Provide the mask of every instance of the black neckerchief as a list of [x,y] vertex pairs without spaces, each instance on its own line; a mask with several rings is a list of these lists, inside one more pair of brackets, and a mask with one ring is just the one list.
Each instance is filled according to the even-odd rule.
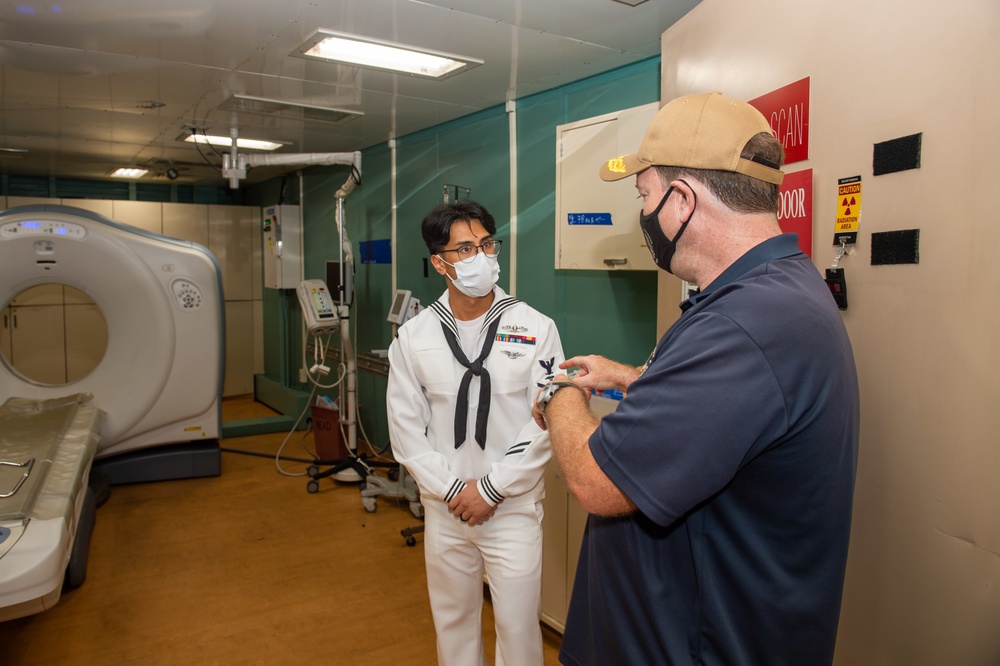
[[458,341],[457,324],[452,313],[440,300],[430,306],[440,319],[444,336],[456,359],[467,369],[460,383],[456,405],[454,431],[455,435],[455,449],[459,448],[465,441],[468,415],[468,394],[473,376],[480,376],[481,382],[475,432],[475,439],[481,449],[485,450],[487,426],[491,401],[491,385],[489,373],[483,365],[492,348],[499,325],[501,312],[518,303],[518,300],[508,297],[495,302],[486,315],[483,326],[489,328],[481,352],[475,361],[469,362]]

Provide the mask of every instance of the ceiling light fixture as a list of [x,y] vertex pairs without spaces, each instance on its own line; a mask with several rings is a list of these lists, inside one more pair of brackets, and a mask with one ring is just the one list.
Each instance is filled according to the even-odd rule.
[[140,178],[148,173],[147,169],[131,167],[126,168],[124,167],[113,170],[109,175],[113,177],[131,179],[136,179]]
[[320,29],[292,52],[292,56],[330,61],[441,80],[485,63],[479,59],[333,31]]
[[[186,132],[177,138],[187,142],[202,144],[209,144],[228,148],[232,146],[232,138],[228,136],[223,136],[211,135],[193,132]],[[283,146],[283,143],[270,141],[241,138],[237,138],[237,148],[252,150],[273,151]]]
[[260,115],[312,121],[319,121],[333,123],[339,123],[365,115],[362,111],[345,109],[323,106],[301,102],[253,96],[242,94],[234,94],[217,108],[223,110]]

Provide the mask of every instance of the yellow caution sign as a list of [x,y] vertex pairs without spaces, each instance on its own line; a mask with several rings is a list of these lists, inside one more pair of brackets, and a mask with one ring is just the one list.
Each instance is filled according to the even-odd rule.
[[856,244],[859,227],[862,197],[862,189],[861,176],[838,179],[837,210],[835,225],[834,246],[844,243]]

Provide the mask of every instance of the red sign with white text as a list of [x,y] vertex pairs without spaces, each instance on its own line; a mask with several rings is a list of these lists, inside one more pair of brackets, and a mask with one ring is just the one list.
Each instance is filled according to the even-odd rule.
[[807,77],[748,102],[763,114],[767,120],[775,137],[781,142],[785,153],[784,165],[808,159],[809,117],[809,87],[810,79]]
[[812,169],[785,174],[779,190],[780,194],[780,204],[778,214],[779,225],[784,233],[794,232],[798,234],[798,243],[800,248],[807,256],[812,257],[813,216],[812,196],[813,186]]

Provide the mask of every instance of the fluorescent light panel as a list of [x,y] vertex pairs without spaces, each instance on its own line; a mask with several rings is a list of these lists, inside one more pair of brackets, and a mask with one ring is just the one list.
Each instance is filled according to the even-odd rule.
[[108,174],[113,177],[132,179],[136,179],[140,178],[148,173],[148,170],[140,168],[119,168]]
[[[221,136],[193,133],[185,135],[183,141],[201,144],[209,144],[228,148],[232,146],[232,138],[227,136]],[[237,137],[237,147],[252,150],[271,151],[281,147],[282,143],[260,140],[241,138]]]
[[336,62],[436,79],[446,78],[476,66],[483,64],[482,60],[344,33],[325,30],[318,30],[291,55]]

